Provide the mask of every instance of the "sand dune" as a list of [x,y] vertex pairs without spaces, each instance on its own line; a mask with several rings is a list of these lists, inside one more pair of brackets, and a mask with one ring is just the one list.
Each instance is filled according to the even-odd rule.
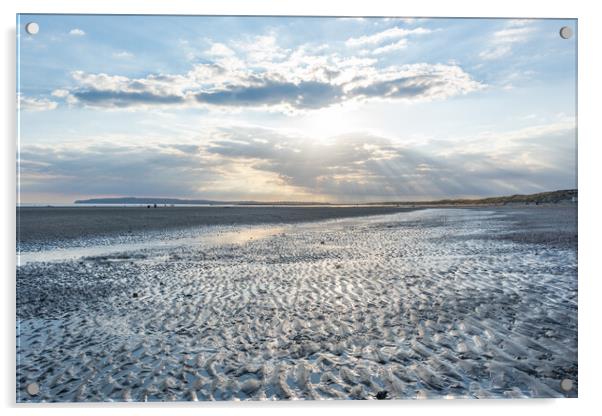
[[[577,395],[577,262],[575,246],[516,241],[514,225],[522,218],[510,210],[437,209],[388,215],[279,226],[266,233],[260,225],[212,227],[210,233],[242,233],[245,238],[207,242],[207,229],[197,239],[162,247],[153,243],[124,252],[49,262],[28,262],[17,269],[18,358],[17,391],[19,401],[99,401],[341,399],[565,397]],[[555,219],[575,214],[572,207],[548,211],[552,226]],[[559,383],[567,377],[575,383],[572,391],[563,392]],[[27,384],[37,382],[41,392],[33,397],[26,392]]]

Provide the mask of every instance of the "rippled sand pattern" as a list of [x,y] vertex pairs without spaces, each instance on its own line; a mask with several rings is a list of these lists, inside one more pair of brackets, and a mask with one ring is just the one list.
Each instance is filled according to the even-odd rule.
[[[277,234],[230,244],[142,250],[117,255],[51,263],[31,263],[18,268],[17,396],[19,401],[132,401],[322,399],[473,398],[565,397],[577,395],[577,262],[575,249],[489,238],[507,231],[511,224],[504,213],[464,210],[429,210],[410,213],[285,227]],[[32,397],[25,389],[32,381],[39,384],[40,393]],[[573,380],[573,389],[566,393],[559,387],[562,379]]]

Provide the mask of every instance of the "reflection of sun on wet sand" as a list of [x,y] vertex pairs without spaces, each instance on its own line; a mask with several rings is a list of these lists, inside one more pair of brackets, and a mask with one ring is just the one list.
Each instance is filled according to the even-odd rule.
[[[105,253],[73,260],[26,263],[17,269],[18,358],[17,385],[18,401],[135,400],[170,400],[377,399],[443,397],[560,397],[577,395],[577,298],[576,207],[568,205],[530,208],[436,209],[268,227],[257,225],[228,225],[146,235],[146,245],[115,253],[105,244]],[[574,382],[568,393],[560,387],[565,378]],[[27,392],[32,382],[40,389],[33,394]],[[163,246],[152,241],[172,241]]]

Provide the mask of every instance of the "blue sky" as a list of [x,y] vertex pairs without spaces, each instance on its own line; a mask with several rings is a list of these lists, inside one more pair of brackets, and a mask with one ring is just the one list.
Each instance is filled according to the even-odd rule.
[[[274,201],[291,200],[345,202],[471,197],[535,192],[576,187],[576,141],[575,86],[576,36],[564,41],[557,32],[564,25],[577,29],[575,20],[344,18],[22,15],[18,19],[20,146],[20,201],[25,202],[67,202],[86,197],[135,196]],[[41,31],[33,37],[23,30],[26,22],[37,21]]]

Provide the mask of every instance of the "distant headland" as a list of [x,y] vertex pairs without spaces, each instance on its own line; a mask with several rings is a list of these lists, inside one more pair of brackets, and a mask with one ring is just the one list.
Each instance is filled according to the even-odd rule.
[[[428,205],[494,205],[517,204],[535,204],[569,202],[577,202],[578,189],[570,189],[524,195],[520,194],[472,199],[446,199],[427,201],[388,201],[353,204],[348,203],[342,205],[417,205],[421,206]],[[193,199],[142,197],[113,197],[111,198],[98,198],[79,200],[74,201],[75,204],[89,204],[93,205],[112,204],[168,205],[270,205],[319,205],[323,206],[340,205],[327,202],[285,201],[268,202],[254,201],[223,201],[199,199]]]

